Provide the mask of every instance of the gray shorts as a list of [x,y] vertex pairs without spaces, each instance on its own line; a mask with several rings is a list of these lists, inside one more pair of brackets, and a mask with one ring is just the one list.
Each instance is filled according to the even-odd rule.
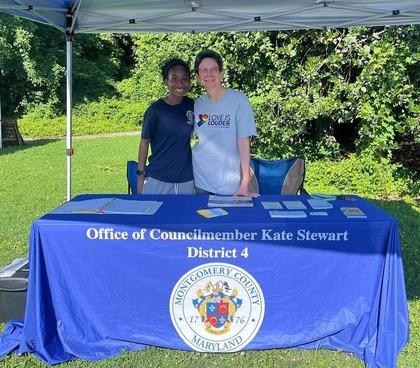
[[192,180],[187,182],[179,183],[169,183],[160,181],[155,179],[151,177],[147,177],[145,180],[143,189],[142,194],[195,194],[194,182]]

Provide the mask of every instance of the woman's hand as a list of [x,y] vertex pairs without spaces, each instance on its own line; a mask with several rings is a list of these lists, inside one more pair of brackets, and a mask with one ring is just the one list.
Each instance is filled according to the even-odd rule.
[[145,179],[144,175],[139,175],[138,177],[137,190],[137,194],[141,194],[143,189],[144,183],[144,179]]
[[234,194],[234,196],[246,196],[255,197],[259,197],[259,193],[249,192],[248,185],[241,185]]

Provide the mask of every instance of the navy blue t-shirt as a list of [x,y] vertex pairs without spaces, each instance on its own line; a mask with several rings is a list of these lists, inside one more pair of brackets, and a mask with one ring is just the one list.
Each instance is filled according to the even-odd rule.
[[149,163],[146,167],[146,177],[152,177],[157,180],[172,183],[180,183],[193,180],[192,159],[190,141],[191,134],[193,130],[193,122],[189,121],[187,113],[191,114],[194,110],[194,100],[184,96],[182,102],[177,105],[169,105],[162,99],[160,99],[149,106],[145,114],[141,136],[144,139],[150,140],[151,154],[149,157]]

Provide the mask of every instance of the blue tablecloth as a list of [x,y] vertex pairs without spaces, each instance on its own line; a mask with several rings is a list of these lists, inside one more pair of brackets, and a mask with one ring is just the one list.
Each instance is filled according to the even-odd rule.
[[[295,219],[273,219],[263,207],[261,201],[301,200],[306,204],[306,196],[263,196],[255,199],[253,208],[227,208],[229,215],[213,218],[203,218],[195,211],[207,207],[208,196],[144,196],[117,196],[135,200],[161,200],[163,204],[155,215],[48,214],[33,223],[30,236],[30,272],[24,325],[11,321],[0,339],[0,354],[5,354],[14,348],[19,353],[30,352],[48,364],[59,363],[79,357],[88,360],[97,360],[113,356],[124,350],[131,351],[150,346],[210,352],[229,352],[252,349],[296,348],[309,349],[329,348],[346,351],[365,361],[367,367],[395,367],[398,354],[409,340],[409,322],[398,226],[395,219],[358,196],[355,201],[335,200],[327,216],[311,216]],[[356,206],[366,213],[367,218],[347,219],[340,210],[341,206]],[[107,195],[85,195],[76,197],[73,201],[102,197]]]

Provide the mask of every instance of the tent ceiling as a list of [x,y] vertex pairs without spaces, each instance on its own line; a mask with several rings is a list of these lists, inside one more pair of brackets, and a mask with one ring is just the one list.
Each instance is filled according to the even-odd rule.
[[420,23],[420,0],[412,0],[72,0],[0,0],[0,11],[15,15],[53,26],[62,30],[77,33],[127,33],[192,32],[274,30],[341,28],[356,26],[374,26],[416,24]]

